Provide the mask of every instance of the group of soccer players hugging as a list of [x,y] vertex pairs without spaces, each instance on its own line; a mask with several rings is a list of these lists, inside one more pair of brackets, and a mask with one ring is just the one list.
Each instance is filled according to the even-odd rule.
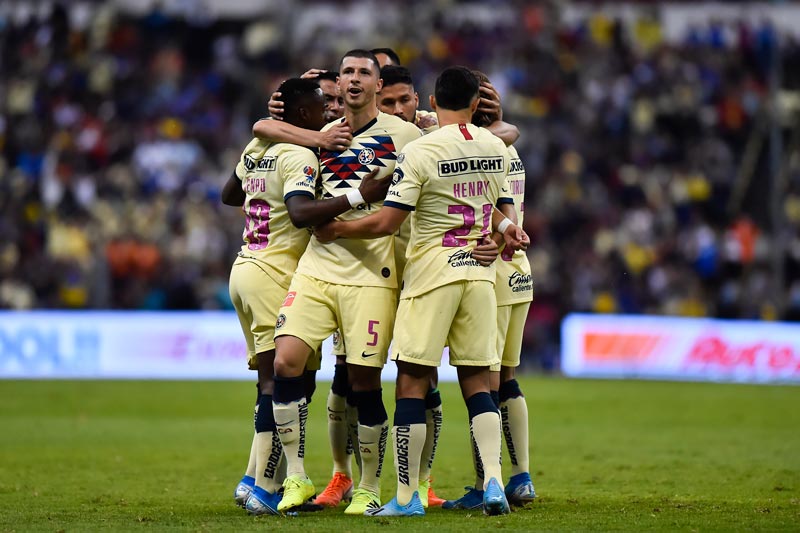
[[[355,50],[344,54],[337,73],[314,69],[282,83],[269,102],[270,118],[255,123],[253,136],[221,193],[224,204],[241,207],[245,214],[244,243],[230,271],[230,293],[247,343],[250,368],[258,371],[258,398],[255,410],[255,431],[246,473],[234,491],[235,501],[252,514],[282,514],[348,503],[344,514],[375,516],[423,516],[428,505],[448,509],[482,509],[487,515],[509,514],[512,505],[524,505],[536,498],[529,471],[528,410],[514,372],[520,361],[523,328],[532,297],[531,269],[525,253],[529,240],[521,228],[525,171],[512,145],[520,135],[516,127],[503,121],[499,95],[484,74],[459,66],[445,68],[437,78],[430,112],[421,111],[410,74],[391,49]],[[437,371],[445,347],[449,348],[449,363],[455,367],[468,412],[476,481],[461,498],[444,501],[431,488],[431,473],[443,418]],[[304,468],[306,421],[322,342],[333,334],[336,369],[327,402],[329,440],[333,458],[333,478],[319,495]],[[381,374],[392,342],[391,357],[397,365],[396,400],[391,436],[381,391]],[[388,504],[380,501],[380,479],[387,443],[394,449],[398,493]],[[501,467],[502,433],[513,465],[511,478],[503,485]],[[353,458],[361,474],[354,487]]]

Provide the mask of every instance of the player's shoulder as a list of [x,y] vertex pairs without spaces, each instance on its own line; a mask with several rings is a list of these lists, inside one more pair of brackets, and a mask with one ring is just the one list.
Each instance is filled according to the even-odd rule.
[[379,112],[375,125],[378,128],[382,128],[391,133],[400,133],[409,135],[413,138],[419,137],[422,135],[420,129],[412,123],[406,121],[399,117],[382,112]]
[[268,149],[270,153],[277,156],[284,156],[301,158],[306,159],[312,159],[317,160],[317,155],[311,148],[291,143],[277,143]]
[[337,119],[330,122],[323,126],[320,131],[326,131],[328,130],[335,125],[340,124],[345,121],[344,117]]
[[274,144],[271,142],[254,136],[246,146],[242,152],[243,155],[249,155],[251,156],[264,153]]

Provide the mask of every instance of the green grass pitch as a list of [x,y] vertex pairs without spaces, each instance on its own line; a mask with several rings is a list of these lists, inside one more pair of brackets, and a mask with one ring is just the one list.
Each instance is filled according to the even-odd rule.
[[[527,378],[520,380],[530,406],[532,442],[532,473],[539,498],[531,505],[508,516],[486,517],[476,512],[431,510],[426,517],[407,519],[345,517],[340,509],[292,517],[251,517],[233,504],[232,491],[244,471],[251,441],[254,386],[244,382],[184,382],[0,381],[0,531],[93,531],[97,530],[286,531],[484,531],[660,530],[665,531],[800,530],[800,387]],[[466,412],[455,384],[443,384],[445,420],[434,472],[436,490],[441,497],[458,497],[473,480],[466,428]],[[330,463],[325,424],[326,383],[321,383],[310,409],[307,446],[307,467],[319,491],[329,479]],[[393,457],[389,451],[384,471],[383,497],[388,500],[394,493]],[[393,390],[388,385],[384,390],[391,419]]]

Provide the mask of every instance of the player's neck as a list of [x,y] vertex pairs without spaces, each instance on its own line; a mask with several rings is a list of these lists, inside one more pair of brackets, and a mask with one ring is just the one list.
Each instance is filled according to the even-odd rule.
[[438,107],[436,111],[438,118],[439,127],[441,127],[453,124],[465,123],[467,124],[471,123],[471,113],[469,109],[461,110],[449,110]]
[[354,110],[345,106],[345,116],[349,125],[353,131],[358,131],[371,121],[377,117],[379,112],[378,108],[374,104],[365,106],[362,109]]

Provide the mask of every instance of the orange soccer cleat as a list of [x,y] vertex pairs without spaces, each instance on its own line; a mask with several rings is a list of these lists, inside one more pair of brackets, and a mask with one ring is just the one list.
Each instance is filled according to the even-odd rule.
[[353,491],[353,480],[342,473],[336,472],[327,486],[313,501],[317,504],[332,507],[338,506],[341,501],[350,499]]
[[434,492],[432,485],[432,478],[420,483],[420,492],[425,491],[426,494],[421,498],[425,507],[437,507],[441,506],[446,500],[438,497]]

